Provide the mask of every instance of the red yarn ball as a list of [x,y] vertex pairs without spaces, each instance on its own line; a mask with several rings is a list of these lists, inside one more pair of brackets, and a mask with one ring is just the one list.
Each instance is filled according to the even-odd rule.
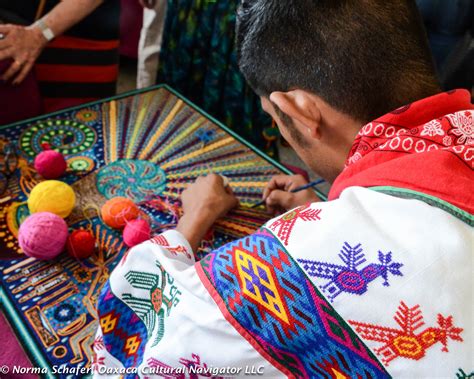
[[136,220],[128,221],[123,231],[123,238],[124,242],[128,247],[132,247],[137,245],[150,239],[151,235],[151,229],[147,221],[140,219],[134,219]]
[[63,155],[57,151],[51,150],[47,150],[42,152],[37,155],[34,162],[34,166],[37,172],[46,179],[56,179],[62,176],[65,172],[67,168],[67,164],[65,159]]
[[95,252],[96,239],[93,234],[89,231],[85,230],[75,230],[70,234],[68,238],[66,247],[69,255],[77,259],[85,259],[91,256]]

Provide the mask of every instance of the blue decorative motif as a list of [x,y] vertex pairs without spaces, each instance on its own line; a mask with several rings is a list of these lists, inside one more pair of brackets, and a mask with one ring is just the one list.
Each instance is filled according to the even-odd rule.
[[325,285],[321,286],[323,293],[328,297],[331,302],[340,294],[343,292],[361,295],[367,291],[369,283],[380,277],[384,278],[383,286],[389,286],[388,278],[389,274],[399,276],[403,276],[400,269],[404,264],[392,261],[392,252],[384,253],[378,251],[378,259],[380,263],[372,263],[360,268],[367,261],[360,243],[353,247],[345,242],[338,256],[345,265],[341,265],[304,259],[298,259],[304,269],[310,276],[330,280]]
[[254,234],[226,245],[207,256],[199,262],[198,271],[204,284],[210,292],[231,324],[238,330],[246,330],[244,336],[262,355],[289,377],[306,378],[354,377],[369,378],[380,378],[389,376],[383,367],[360,339],[317,290],[301,268],[290,256],[278,239],[265,228]]
[[215,131],[213,130],[199,129],[195,134],[196,137],[200,140],[203,145],[205,145],[210,142],[212,142],[215,138]]
[[57,321],[62,322],[66,322],[72,320],[76,315],[76,311],[74,307],[70,304],[66,303],[63,303],[56,308],[54,312],[54,317]]

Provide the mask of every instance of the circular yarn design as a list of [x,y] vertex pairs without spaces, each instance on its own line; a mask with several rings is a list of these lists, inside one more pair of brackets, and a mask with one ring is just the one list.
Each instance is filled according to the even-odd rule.
[[106,198],[110,199],[114,197],[125,197],[135,202],[139,202],[145,200],[148,196],[158,195],[166,188],[166,173],[158,166],[150,162],[141,160],[119,160],[104,167],[97,173],[97,188]]
[[94,160],[88,157],[82,156],[76,156],[78,157],[73,157],[67,160],[68,167],[75,171],[84,171],[89,172],[93,170],[95,166],[95,164]]
[[93,147],[96,142],[97,136],[95,131],[90,127],[75,121],[69,120],[50,120],[48,121],[38,122],[24,131],[19,140],[21,150],[30,157],[34,157],[43,150],[42,144],[48,143],[51,148],[59,152],[64,155],[68,155],[81,153]]

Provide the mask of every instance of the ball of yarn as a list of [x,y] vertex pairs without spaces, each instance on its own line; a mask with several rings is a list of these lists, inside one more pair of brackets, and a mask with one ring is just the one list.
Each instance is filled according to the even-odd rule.
[[127,223],[123,231],[123,238],[124,242],[128,247],[132,247],[137,245],[150,239],[151,235],[151,230],[150,226],[147,221],[141,219],[137,219],[131,221]]
[[120,229],[124,227],[128,221],[133,220],[137,218],[139,214],[139,210],[135,203],[129,199],[122,197],[116,197],[107,201],[103,206],[101,210],[102,220],[109,226],[116,229]]
[[68,236],[66,247],[69,255],[75,258],[80,259],[84,259],[90,257],[94,253],[96,244],[96,239],[90,231],[86,230],[75,230]]
[[73,190],[70,186],[63,182],[52,180],[44,181],[36,185],[31,192],[28,201],[28,206],[31,213],[44,212],[51,212],[65,219],[72,211],[75,205],[76,198]]
[[52,259],[61,253],[64,249],[68,235],[68,228],[66,222],[60,217],[52,213],[46,212],[40,212],[30,215],[20,226],[18,236],[18,241],[21,248],[26,255],[32,257],[43,260]]
[[34,162],[34,166],[37,172],[46,179],[54,179],[58,178],[63,175],[66,170],[67,166],[66,160],[62,154],[56,151],[52,150],[43,151],[37,155]]

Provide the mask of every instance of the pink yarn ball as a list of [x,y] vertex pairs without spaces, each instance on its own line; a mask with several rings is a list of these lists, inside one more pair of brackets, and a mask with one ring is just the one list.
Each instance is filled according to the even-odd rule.
[[151,235],[151,229],[149,225],[146,220],[140,219],[134,219],[136,220],[128,221],[123,231],[123,238],[124,242],[128,247],[132,247],[137,245],[150,239]]
[[22,223],[19,229],[18,240],[20,246],[26,255],[32,257],[42,260],[52,259],[61,253],[65,247],[68,235],[68,227],[66,223],[61,217],[49,212],[39,212],[31,215]]
[[42,152],[37,155],[34,162],[34,166],[37,172],[46,179],[54,179],[58,178],[63,175],[66,170],[67,166],[64,156],[60,153],[56,151],[52,150],[47,150]]

